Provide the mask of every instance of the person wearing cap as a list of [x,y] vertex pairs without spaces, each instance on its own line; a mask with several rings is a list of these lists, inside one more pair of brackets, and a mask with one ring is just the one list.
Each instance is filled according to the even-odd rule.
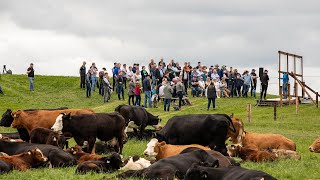
[[152,108],[151,93],[151,87],[150,76],[148,73],[143,81],[143,88],[145,95],[144,103],[144,107],[147,108],[147,102],[148,100],[149,108]]
[[29,89],[30,87],[30,91],[34,91],[34,72],[33,63],[30,63],[30,65],[28,69],[27,70],[28,77],[30,84]]
[[265,101],[266,99],[267,90],[268,86],[269,78],[268,74],[268,70],[265,70],[263,74],[260,79],[261,83],[261,88],[262,86],[260,96],[260,100],[262,100],[262,96],[263,96]]
[[257,70],[253,69],[252,70],[250,74],[252,78],[251,87],[251,92],[250,90],[251,94],[251,98],[253,95],[255,99],[256,98],[256,94],[257,80],[257,76],[255,72]]
[[79,72],[80,76],[80,88],[85,88],[85,83],[86,69],[86,61],[83,61],[83,63],[80,68]]

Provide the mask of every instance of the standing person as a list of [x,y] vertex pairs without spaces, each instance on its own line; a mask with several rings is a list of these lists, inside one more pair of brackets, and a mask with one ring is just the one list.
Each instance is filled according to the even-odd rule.
[[134,94],[136,98],[135,103],[136,106],[140,106],[141,98],[141,89],[140,84],[138,79],[135,83]]
[[149,70],[149,74],[152,75],[152,73],[151,69],[153,68],[154,60],[155,59],[151,59],[149,65],[148,66]]
[[164,111],[169,111],[170,109],[171,100],[173,92],[173,90],[169,82],[166,82],[164,85],[164,90],[163,88],[164,92]]
[[133,75],[133,80],[134,82],[139,81],[140,82],[141,77],[140,72],[141,71],[137,70],[136,71]]
[[128,98],[129,96],[128,100],[128,104],[131,105],[130,102],[131,99],[132,101],[132,105],[136,105],[134,103],[134,93],[135,83],[134,83],[132,78],[129,78],[128,89]]
[[216,98],[220,98],[220,94],[221,94],[220,90],[221,82],[220,84],[220,79],[213,79],[211,82],[209,79],[210,82],[208,86],[209,87],[212,81],[213,81],[216,91]]
[[34,91],[34,72],[33,63],[30,63],[30,65],[28,69],[27,70],[28,77],[30,84],[29,89],[30,87],[30,91]]
[[107,69],[103,67],[101,71],[99,71],[99,85],[100,83],[99,90],[99,94],[103,96],[103,91],[104,93],[103,88],[103,79],[105,75],[106,70]]
[[117,64],[115,61],[114,66],[112,69],[113,77],[113,86],[112,86],[114,90],[117,74],[118,76],[118,69]]
[[234,95],[235,90],[235,86],[234,81],[236,77],[236,73],[233,69],[232,71],[232,67],[230,67],[230,70],[228,78],[228,88],[230,92],[230,96],[233,97]]
[[283,80],[282,78],[283,82],[283,91],[284,99],[287,99],[288,93],[288,87],[289,79],[288,72],[284,72],[286,73],[283,73]]
[[251,96],[255,96],[253,97],[256,98],[256,94],[257,80],[257,76],[255,72],[257,70],[253,69],[252,68],[252,72],[250,74],[252,78],[251,89],[250,93],[251,91]]
[[95,87],[97,83],[97,76],[96,78],[98,70],[95,63],[92,63],[92,66],[89,68],[92,70],[91,79],[92,82],[91,87],[92,85],[91,90],[94,91],[95,91]]
[[264,100],[266,100],[266,96],[267,92],[268,84],[269,79],[268,72],[269,71],[265,70],[260,80],[261,82],[261,87],[262,87],[261,89],[260,100],[262,100],[262,95],[264,98]]
[[106,71],[103,78],[103,87],[104,85],[103,90],[103,95],[104,103],[109,101],[111,97],[111,92],[112,92],[110,83],[108,74]]
[[184,92],[185,92],[183,83],[181,81],[179,77],[178,76],[175,80],[176,92],[178,96],[179,100],[179,109],[181,109],[182,104],[182,100]]
[[83,66],[81,66],[79,71],[80,77],[80,88],[85,88],[85,83],[86,69],[86,63],[84,60],[82,65]]
[[145,78],[148,73],[145,68],[145,66],[142,66],[141,75],[142,80],[143,82]]
[[216,89],[213,81],[211,81],[210,85],[208,87],[207,91],[207,95],[208,101],[207,110],[209,110],[211,103],[212,102],[213,109],[215,109],[215,101],[217,97],[216,94]]
[[250,74],[249,75],[249,71],[246,70],[244,73],[243,77],[242,75],[243,82],[244,80],[243,87],[243,92],[242,96],[247,98],[248,97],[248,93],[250,86],[250,85],[252,82],[252,78]]
[[234,82],[235,82],[236,94],[238,97],[241,97],[241,89],[243,85],[243,81],[244,82],[242,78],[241,80],[241,76],[238,72],[237,77]]
[[147,108],[147,102],[148,100],[149,108],[152,108],[151,95],[151,90],[150,75],[147,74],[145,79],[143,81],[143,88],[145,95],[144,103],[144,107]]
[[117,89],[118,98],[120,101],[120,92],[122,96],[122,100],[124,100],[124,90],[123,86],[124,82],[122,74],[122,71],[119,71],[119,73],[116,79]]
[[152,63],[154,64],[151,64],[150,74],[152,79],[152,85],[157,85],[156,78],[156,69],[157,71],[156,63]]
[[91,95],[91,79],[92,71],[90,68],[85,77],[86,89],[86,96],[88,99]]
[[157,87],[154,85],[152,85],[151,95],[153,96],[151,97],[153,108],[157,108],[158,96],[157,91]]
[[186,61],[184,64],[184,66],[182,72],[182,79],[184,86],[185,90],[185,94],[188,94],[187,91],[189,79],[190,75],[189,77],[190,70],[191,71]]
[[123,64],[123,68],[121,70],[124,82],[124,87],[126,90],[127,84],[127,71],[126,64]]

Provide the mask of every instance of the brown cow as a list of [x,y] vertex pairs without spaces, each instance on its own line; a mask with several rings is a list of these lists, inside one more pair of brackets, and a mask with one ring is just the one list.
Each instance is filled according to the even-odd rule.
[[298,152],[290,150],[280,149],[268,149],[268,152],[270,152],[274,154],[275,154],[278,159],[291,159],[300,160],[301,158],[301,157],[298,153]]
[[48,159],[49,158],[45,157],[40,149],[36,148],[37,149],[30,150],[27,152],[16,155],[8,156],[1,156],[0,159],[10,164],[16,169],[21,171],[25,171],[29,169],[34,165],[38,164],[42,162],[46,162]]
[[243,135],[244,131],[244,126],[242,120],[238,118],[234,118],[231,116],[233,126],[230,123],[230,129],[231,129],[235,128],[236,132],[235,132],[228,130],[227,137],[228,138],[230,137],[232,142],[235,144],[237,144],[241,143],[241,139]]
[[66,152],[68,152],[73,155],[76,159],[78,164],[80,164],[86,161],[93,160],[98,160],[102,158],[103,158],[103,156],[95,154],[91,154],[84,152],[80,146],[78,145],[75,146],[67,149]]
[[320,153],[320,137],[318,138],[317,138],[309,148],[310,152]]
[[46,128],[42,128],[40,127],[38,128],[34,128],[30,133],[30,142],[33,143],[44,144],[48,144],[52,145],[57,146],[63,149],[66,143],[66,139],[64,135]]
[[90,114],[94,113],[94,111],[90,109],[67,109],[63,110],[45,110],[25,111],[19,110],[11,114],[14,118],[14,119],[11,126],[14,128],[22,128],[22,127],[26,128],[29,134],[30,134],[31,130],[38,127],[41,127],[49,129],[53,126],[55,122],[57,117],[62,113],[72,113],[73,115],[86,114]]
[[231,157],[239,157],[244,160],[247,161],[260,162],[269,161],[273,161],[277,159],[276,155],[272,153],[265,151],[261,151],[244,147],[238,146],[231,146],[231,148],[229,148],[229,153]]
[[267,150],[268,148],[275,149],[283,149],[296,151],[296,144],[291,140],[279,134],[261,134],[249,132],[244,132],[241,139],[242,139],[242,143],[238,143],[244,147],[256,150]]
[[147,144],[147,148],[144,152],[144,155],[148,156],[152,156],[156,158],[156,160],[162,159],[165,158],[179,154],[180,152],[189,147],[195,147],[206,150],[210,150],[210,148],[209,147],[205,147],[197,144],[185,145],[176,145],[166,144],[165,140],[159,143],[157,139],[153,139]]

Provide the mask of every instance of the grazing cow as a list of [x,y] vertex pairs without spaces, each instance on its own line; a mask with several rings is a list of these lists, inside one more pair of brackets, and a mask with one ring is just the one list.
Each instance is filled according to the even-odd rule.
[[19,133],[20,132],[16,132],[12,133],[0,133],[0,137],[7,137],[11,139],[21,139]]
[[2,160],[0,160],[0,174],[8,173],[12,171],[13,170],[13,166],[10,164]]
[[[3,114],[0,122],[0,126],[9,127],[10,127],[14,119],[12,115],[12,111],[11,109],[7,109],[7,111]],[[30,138],[28,131],[24,128],[17,128],[17,130],[21,139],[24,141],[29,142]]]
[[239,157],[244,160],[247,161],[259,162],[270,161],[274,161],[278,158],[277,157],[275,154],[265,151],[261,151],[244,147],[238,146],[232,146],[229,150],[231,158],[232,157]]
[[11,125],[11,127],[16,128],[26,128],[28,132],[29,134],[33,128],[41,127],[49,129],[53,126],[58,115],[62,113],[72,113],[76,115],[81,114],[90,114],[94,113],[94,111],[89,109],[66,109],[64,110],[43,110],[25,111],[19,110],[15,112],[12,113],[12,116],[14,119]]
[[268,148],[275,149],[283,149],[296,151],[296,144],[291,140],[287,138],[282,135],[278,134],[261,134],[249,132],[244,132],[242,138],[242,142],[238,143],[241,145],[248,148],[258,150],[267,150]]
[[276,155],[275,156],[279,159],[289,159],[300,160],[301,158],[301,157],[298,152],[290,150],[280,149],[268,149],[267,151],[272,153]]
[[155,116],[148,112],[145,108],[141,107],[132,106],[128,105],[120,105],[114,109],[118,112],[125,118],[126,122],[126,125],[128,125],[130,121],[131,121],[135,122],[130,126],[127,127],[132,128],[133,128],[137,134],[137,129],[141,130],[140,131],[140,138],[142,138],[144,130],[145,130],[146,126],[150,125],[154,127],[157,131],[158,130],[163,127],[159,124],[161,120],[158,116]]
[[0,157],[0,160],[4,161],[10,164],[16,169],[20,171],[25,171],[36,165],[40,163],[46,162],[48,159],[49,158],[45,157],[40,149],[36,148],[37,149],[30,150],[27,152],[22,153],[20,154],[9,156],[4,156]]
[[66,139],[64,135],[60,135],[60,134],[49,129],[43,128],[34,128],[30,133],[30,142],[33,143],[44,144],[48,144],[52,145],[57,146],[63,149],[66,143]]
[[201,149],[208,150],[210,150],[210,148],[202,146],[197,144],[185,145],[176,145],[166,144],[165,140],[159,143],[157,139],[153,138],[155,139],[151,139],[149,143],[147,144],[147,148],[144,152],[145,157],[146,156],[155,157],[157,161],[158,160],[162,159],[179,154],[180,152],[189,147],[197,147]]
[[277,180],[274,177],[264,172],[255,170],[250,170],[242,167],[232,166],[228,167],[220,168],[205,167],[196,165],[192,165],[188,170],[186,174],[184,179],[187,180],[233,180],[231,179],[238,180],[255,180],[253,179],[260,180]]
[[320,153],[320,137],[318,138],[317,138],[309,148],[310,152]]
[[56,121],[56,122],[52,129],[57,132],[62,131],[63,133],[67,132],[71,133],[78,145],[83,145],[78,141],[88,141],[88,148],[89,152],[95,152],[94,147],[96,139],[97,138],[103,141],[108,141],[116,137],[119,144],[120,153],[121,155],[125,138],[124,132],[125,126],[125,120],[119,113],[115,112],[113,113],[103,113],[89,114],[75,115],[71,116],[71,114],[64,115]]
[[167,124],[160,131],[156,132],[156,138],[160,141],[164,141],[169,144],[181,145],[194,144],[198,144],[204,146],[208,146],[212,149],[220,152],[224,155],[227,155],[227,149],[225,143],[226,139],[228,139],[228,131],[233,131],[231,132],[236,133],[237,131],[234,126],[232,120],[228,115],[222,114],[188,114],[190,115],[175,116],[168,120]]
[[76,164],[76,161],[74,157],[68,153],[59,148],[55,146],[43,144],[38,144],[23,142],[12,142],[0,141],[0,151],[4,152],[10,155],[14,155],[25,152],[32,149],[39,148],[48,159],[49,160],[52,167],[61,167],[72,166]]
[[133,170],[140,170],[146,168],[148,168],[153,162],[150,161],[140,157],[136,155],[132,157],[130,157],[126,160],[125,160],[123,164],[125,164],[120,170],[124,171]]
[[98,160],[102,158],[103,158],[103,156],[94,154],[90,154],[83,151],[81,147],[78,145],[75,146],[67,149],[66,152],[67,152],[73,155],[76,159],[78,164],[80,164],[86,161],[93,160]]
[[206,151],[202,150],[197,150],[192,152],[181,154],[163,159],[160,160],[154,163],[150,166],[147,168],[141,170],[133,171],[135,170],[130,170],[118,175],[118,177],[122,178],[135,177],[141,177],[149,179],[173,179],[178,172],[181,176],[185,175],[189,167],[194,163],[206,164],[207,165],[211,167],[219,166],[219,164],[218,160],[209,155]]
[[122,165],[122,161],[120,155],[117,153],[115,153],[107,157],[104,157],[98,160],[94,160],[86,161],[78,165],[76,172],[78,174],[84,174],[88,172],[104,173],[105,172],[112,172],[119,169]]

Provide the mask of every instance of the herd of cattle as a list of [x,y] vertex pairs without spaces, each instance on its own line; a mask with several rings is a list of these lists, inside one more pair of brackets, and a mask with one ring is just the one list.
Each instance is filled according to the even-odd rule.
[[[139,177],[150,179],[213,179],[277,179],[264,172],[242,168],[232,157],[238,157],[245,161],[262,162],[288,158],[300,160],[300,156],[296,151],[296,144],[291,140],[279,134],[259,134],[245,131],[241,120],[224,114],[193,114],[171,117],[163,128],[160,124],[160,118],[151,114],[141,107],[120,105],[111,113],[97,113],[89,109],[71,109],[65,108],[36,110],[38,109],[19,110],[14,112],[9,109],[3,114],[0,122],[0,126],[17,128],[17,133],[0,133],[0,173],[7,173],[13,170],[25,171],[31,168],[46,167],[54,168],[58,167],[77,166],[76,173],[81,174],[91,171],[99,173],[116,171],[116,169],[122,172],[116,176],[120,178]],[[146,159],[135,155],[124,160],[121,156],[125,142],[132,137],[139,139],[150,139],[146,149],[143,153]],[[308,148],[312,152],[320,152],[320,137]],[[77,145],[69,149],[68,144],[68,138],[74,138]],[[225,145],[228,138],[233,145]],[[107,155],[100,155],[95,153],[105,154],[109,151],[115,151]],[[151,125],[154,130],[144,128]]]

